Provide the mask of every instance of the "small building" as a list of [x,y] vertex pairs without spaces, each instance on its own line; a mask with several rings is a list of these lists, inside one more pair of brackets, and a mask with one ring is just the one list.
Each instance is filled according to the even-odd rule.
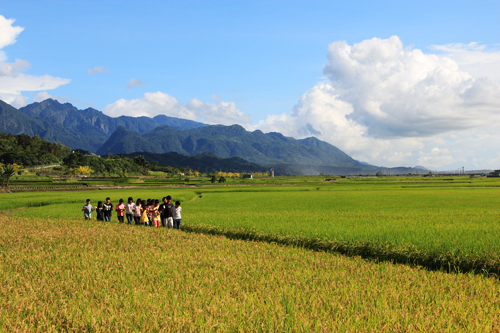
[[242,177],[242,179],[253,179],[253,175],[251,174],[243,174]]
[[500,177],[500,169],[496,170],[495,170],[488,175],[488,177]]

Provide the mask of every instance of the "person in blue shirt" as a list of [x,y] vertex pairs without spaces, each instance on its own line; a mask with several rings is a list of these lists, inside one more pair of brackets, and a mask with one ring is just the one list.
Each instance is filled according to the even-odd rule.
[[90,204],[90,199],[87,199],[86,201],[86,205],[84,205],[82,211],[84,212],[84,216],[86,220],[89,219],[91,219],[91,212],[96,209]]

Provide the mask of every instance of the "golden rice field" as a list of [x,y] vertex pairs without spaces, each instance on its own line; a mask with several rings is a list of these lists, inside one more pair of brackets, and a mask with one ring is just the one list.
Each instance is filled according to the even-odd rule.
[[360,258],[259,242],[250,242],[163,229],[129,227],[115,223],[100,223],[78,219],[55,219],[3,216],[0,221],[0,331],[8,332],[23,331],[52,332],[70,331],[257,332],[362,332],[385,331],[408,332],[487,332],[500,330],[500,286],[498,280],[479,275],[436,272],[383,262],[366,261]]

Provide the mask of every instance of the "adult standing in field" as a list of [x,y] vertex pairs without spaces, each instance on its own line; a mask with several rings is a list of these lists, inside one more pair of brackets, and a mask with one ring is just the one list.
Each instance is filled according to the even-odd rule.
[[127,204],[125,206],[125,210],[128,224],[132,225],[133,218],[136,205],[134,204],[133,199],[134,198],[130,197],[129,196]]
[[159,206],[159,211],[161,214],[161,218],[163,227],[170,228],[174,227],[173,226],[173,220],[174,206],[172,203],[172,198],[169,194],[168,196],[163,198],[163,204]]
[[107,196],[106,201],[104,204],[104,218],[106,222],[110,222],[111,220],[112,212],[113,208],[113,204],[110,202],[110,198],[108,197]]

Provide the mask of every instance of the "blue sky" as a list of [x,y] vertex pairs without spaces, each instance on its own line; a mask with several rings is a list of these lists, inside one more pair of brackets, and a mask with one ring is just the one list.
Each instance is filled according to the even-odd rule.
[[[29,67],[21,64],[12,70],[39,79],[44,76],[48,81],[36,87],[30,86],[13,91],[0,84],[0,97],[17,107],[48,97],[70,102],[80,108],[91,106],[111,115],[154,115],[160,113],[213,123],[238,123],[250,130],[279,131],[294,137],[316,136],[337,146],[356,158],[380,165],[394,166],[423,164],[432,168],[457,168],[463,165],[469,168],[500,168],[500,154],[494,146],[481,152],[473,146],[464,154],[463,136],[481,147],[490,140],[495,140],[496,131],[488,126],[498,117],[498,105],[495,96],[499,78],[500,2],[496,1],[151,1],[17,1],[2,2],[0,13],[5,19],[16,19],[10,26],[25,28],[5,45],[0,43],[4,67],[20,59],[29,62]],[[357,95],[371,85],[357,85],[346,72],[340,73],[335,69],[339,54],[356,45],[366,46],[355,57],[370,53],[363,61],[364,72],[357,73],[361,81],[376,84],[369,76],[380,67],[370,67],[370,56],[384,66],[408,68],[418,62],[424,72],[431,65],[433,73],[454,72],[443,81],[456,82],[456,73],[466,73],[458,79],[468,88],[456,86],[457,100],[445,102],[449,93],[429,99],[423,109],[401,106],[423,100],[412,93],[400,102],[376,97],[394,92],[379,91]],[[490,95],[481,98],[490,104],[472,112],[466,106],[478,100],[464,99],[463,89],[489,91]],[[405,51],[409,58],[412,49],[420,51],[428,58],[408,63],[397,55]],[[392,50],[391,59],[376,57],[385,46]],[[432,54],[453,61],[458,67],[445,61],[433,62]],[[442,107],[448,110],[436,115],[428,110]],[[339,45],[329,48],[333,42],[345,41],[347,48]],[[398,85],[419,85],[413,80]],[[442,90],[447,84],[431,88]],[[309,132],[301,125],[308,122]],[[460,117],[453,117],[455,107]],[[412,75],[402,71],[399,76]],[[376,37],[374,46],[368,43]],[[481,80],[486,74],[486,86]],[[483,124],[475,119],[487,119]]]

